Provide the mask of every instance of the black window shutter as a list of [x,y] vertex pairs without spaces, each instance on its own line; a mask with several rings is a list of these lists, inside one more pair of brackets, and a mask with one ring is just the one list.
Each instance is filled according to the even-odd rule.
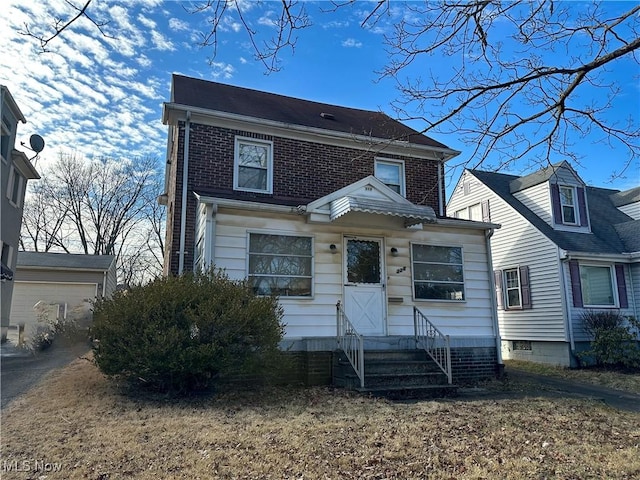
[[532,309],[529,275],[529,266],[519,266],[520,274],[520,281],[522,300],[522,309]]
[[489,202],[490,201],[486,200],[481,202],[482,218],[483,222],[489,222],[491,221],[489,205]]
[[574,260],[569,260],[569,266],[571,283],[573,302],[573,307],[583,307],[583,301],[581,289],[580,274],[579,266],[578,261]]
[[497,308],[500,310],[505,310],[504,303],[503,289],[502,284],[503,284],[502,277],[502,270],[494,270],[494,275],[496,292]]
[[585,193],[585,189],[580,187],[576,189],[577,191],[577,200],[579,212],[580,225],[584,227],[584,226],[588,226],[588,214],[586,204]]
[[616,279],[617,285],[620,308],[628,308],[628,301],[627,294],[625,273],[623,264],[615,264]]
[[562,213],[560,201],[560,197],[559,186],[556,184],[551,184],[552,207],[553,209],[554,222],[557,224],[562,224]]

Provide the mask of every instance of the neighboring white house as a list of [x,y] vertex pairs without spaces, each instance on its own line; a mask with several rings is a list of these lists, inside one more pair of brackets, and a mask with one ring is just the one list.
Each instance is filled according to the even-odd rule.
[[575,353],[585,348],[590,340],[582,325],[581,316],[587,310],[615,310],[624,315],[637,315],[640,302],[640,186],[624,192],[587,186],[568,162],[561,162],[524,177],[466,169],[452,194],[447,207],[448,213],[459,218],[489,221],[502,225],[492,238],[491,244],[503,359],[520,359],[569,366],[577,365]]
[[8,89],[4,85],[0,85],[0,118],[1,122],[0,151],[0,253],[0,341],[5,341],[10,321],[10,309],[13,291],[13,281],[20,235],[26,186],[29,179],[40,179],[39,175],[24,152],[15,149],[18,122],[26,123],[26,120]]
[[92,316],[92,303],[99,298],[109,298],[116,289],[116,276],[115,257],[111,255],[94,255],[34,252],[18,252],[16,270],[14,276],[14,291],[11,305],[12,317],[12,325],[18,325],[24,328],[26,340],[39,328],[47,328],[46,321],[74,321],[78,327],[85,328],[89,326]]
[[414,306],[445,334],[450,336],[454,380],[492,376],[500,363],[488,243],[495,225],[482,222],[466,222],[444,216],[444,162],[459,153],[381,113],[325,104],[174,75],[170,102],[164,104],[163,120],[169,127],[165,194],[159,200],[167,206],[166,274],[177,274],[213,266],[223,269],[233,279],[249,278],[258,294],[277,294],[283,307],[286,330],[283,348],[300,356],[314,382],[321,382],[331,375],[331,354],[338,346],[337,339],[339,302],[358,334],[365,337],[365,349],[415,349]]

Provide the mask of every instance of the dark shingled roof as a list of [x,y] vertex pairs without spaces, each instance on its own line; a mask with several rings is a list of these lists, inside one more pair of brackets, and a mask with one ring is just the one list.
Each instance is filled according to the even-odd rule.
[[57,268],[87,270],[107,271],[116,257],[112,255],[94,255],[40,252],[29,252],[19,251],[17,258],[17,267]]
[[640,202],[640,187],[636,187],[628,190],[615,193],[611,196],[611,200],[616,207],[627,205],[631,203]]
[[356,109],[311,101],[209,81],[173,74],[171,103],[279,122],[287,124],[321,129],[356,135],[364,135],[382,139],[394,139],[432,147],[449,149],[449,147],[418,132],[381,112]]
[[640,220],[633,220],[631,221],[615,225],[615,228],[625,245],[628,252],[640,252]]
[[565,161],[556,163],[525,176],[519,177],[515,177],[510,184],[510,191],[514,193],[539,184],[549,180],[559,169],[565,166],[570,168],[570,165]]
[[511,175],[475,170],[471,170],[471,173],[511,206],[541,232],[562,249],[575,252],[604,253],[628,253],[640,250],[629,250],[634,244],[626,233],[622,236],[617,229],[622,228],[623,232],[628,232],[630,227],[619,227],[620,224],[633,223],[633,219],[616,208],[611,199],[611,195],[616,194],[616,190],[593,187],[586,187],[586,193],[592,233],[588,234],[556,230],[527,207],[512,194],[510,184],[519,177]]

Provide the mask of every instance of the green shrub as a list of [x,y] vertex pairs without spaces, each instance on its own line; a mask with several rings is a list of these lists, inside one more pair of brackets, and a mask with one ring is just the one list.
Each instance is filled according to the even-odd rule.
[[143,385],[155,390],[180,392],[210,388],[221,378],[237,375],[259,375],[268,371],[279,357],[278,343],[283,337],[282,310],[275,297],[257,297],[247,282],[233,281],[221,272],[212,271],[205,274],[188,275],[158,279],[149,284],[118,293],[112,299],[97,302],[94,311],[94,322],[91,331],[94,340],[94,359],[101,371],[107,375],[125,379],[137,385]]
[[591,337],[590,349],[578,354],[581,359],[587,361],[591,359],[599,366],[609,366],[629,368],[640,368],[640,345],[638,341],[640,330],[640,323],[634,316],[624,316],[615,311],[586,311],[581,317],[585,329]]

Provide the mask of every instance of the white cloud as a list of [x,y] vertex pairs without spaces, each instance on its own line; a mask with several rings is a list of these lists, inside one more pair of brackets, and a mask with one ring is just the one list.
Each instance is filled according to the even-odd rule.
[[211,66],[213,70],[212,75],[213,79],[218,79],[222,78],[224,79],[228,79],[232,78],[235,72],[235,68],[231,64],[227,64],[222,62],[214,62]]
[[353,38],[349,38],[345,40],[340,44],[344,47],[351,48],[359,48],[362,46],[362,42],[359,41]]
[[170,18],[168,24],[170,29],[176,31],[188,31],[190,28],[189,24],[186,22],[177,18]]

